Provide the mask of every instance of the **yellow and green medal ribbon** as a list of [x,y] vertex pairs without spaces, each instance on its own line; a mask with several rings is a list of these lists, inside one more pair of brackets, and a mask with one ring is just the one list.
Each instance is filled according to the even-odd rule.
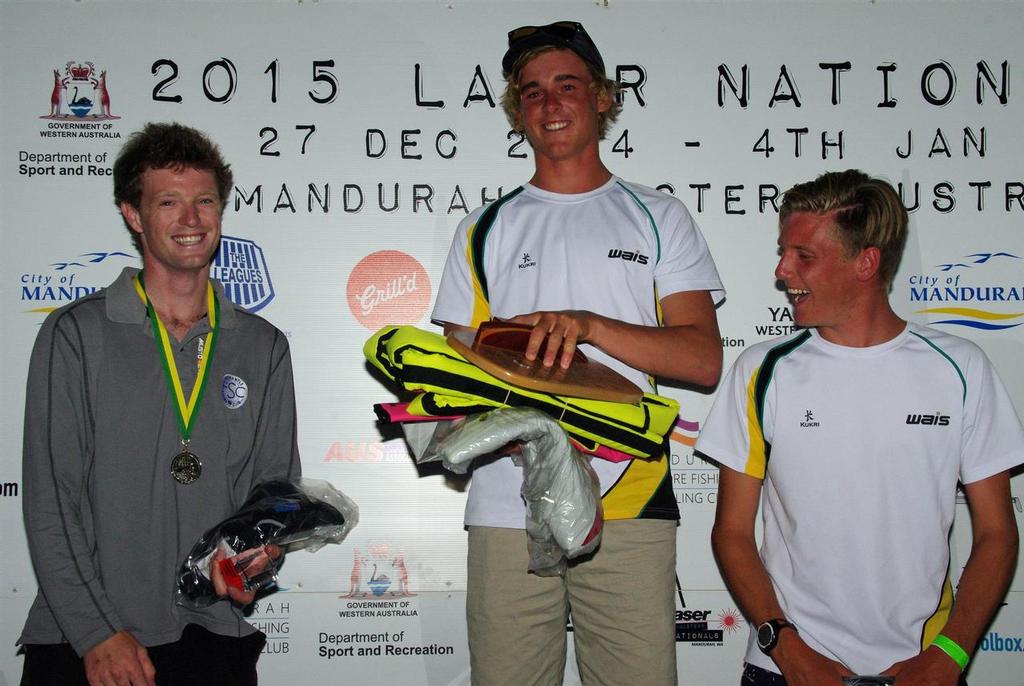
[[206,337],[196,379],[188,399],[186,400],[176,365],[169,334],[165,326],[157,315],[153,306],[146,293],[142,272],[136,275],[134,282],[136,289],[147,309],[157,345],[157,348],[170,393],[173,398],[183,446],[188,446],[193,427],[193,420],[201,405],[206,384],[210,363],[213,357],[219,329],[219,303],[216,298],[212,284],[207,283],[207,302],[210,331]]

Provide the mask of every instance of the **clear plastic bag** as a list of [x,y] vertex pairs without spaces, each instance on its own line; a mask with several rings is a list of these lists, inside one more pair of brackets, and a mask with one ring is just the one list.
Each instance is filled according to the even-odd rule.
[[526,529],[528,537],[529,570],[541,576],[563,575],[568,560],[592,552],[598,545],[603,525],[603,516],[597,478],[587,458],[572,446],[564,430],[546,414],[530,408],[503,408],[454,422],[439,422],[418,461],[423,462],[439,460],[448,468],[459,473],[465,472],[472,459],[507,449],[516,463],[522,466],[524,479],[521,493],[526,505]]
[[279,480],[269,481],[256,486],[238,512],[204,533],[195,544],[180,568],[177,581],[177,599],[179,604],[190,607],[206,607],[219,600],[211,580],[210,565],[217,550],[223,551],[225,559],[219,560],[220,570],[227,584],[245,591],[256,591],[275,583],[284,553],[302,549],[314,552],[328,543],[340,543],[358,522],[358,507],[354,502],[327,482],[322,480],[302,479],[297,481]]

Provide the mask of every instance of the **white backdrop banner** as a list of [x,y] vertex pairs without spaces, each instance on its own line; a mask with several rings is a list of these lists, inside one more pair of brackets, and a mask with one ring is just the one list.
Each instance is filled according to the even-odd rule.
[[[469,684],[465,623],[465,535],[460,523],[467,482],[415,466],[398,434],[376,425],[370,405],[395,398],[362,360],[361,344],[384,323],[430,325],[427,319],[454,227],[470,210],[515,188],[533,172],[529,144],[510,131],[499,105],[506,31],[520,25],[575,18],[585,24],[623,88],[624,113],[601,147],[604,160],[616,174],[679,196],[699,220],[729,293],[719,315],[727,365],[748,345],[792,330],[791,312],[774,283],[777,202],[782,190],[825,171],[857,167],[896,183],[911,214],[911,240],[891,296],[900,315],[972,338],[993,358],[1019,409],[1024,409],[1024,268],[1024,106],[1014,81],[1024,63],[1024,5],[1017,2],[709,2],[553,0],[549,2],[213,1],[196,2],[0,2],[0,53],[5,71],[0,148],[0,224],[3,241],[0,302],[7,328],[0,357],[0,426],[8,450],[0,455],[0,534],[0,686],[19,682],[22,661],[14,644],[36,587],[22,529],[20,449],[25,380],[31,343],[46,312],[105,285],[138,258],[112,202],[111,164],[125,138],[148,121],[179,121],[205,130],[220,144],[236,175],[224,222],[225,241],[212,269],[235,301],[272,321],[289,336],[295,368],[304,472],[330,481],[360,504],[362,521],[343,545],[289,558],[279,592],[258,603],[251,620],[270,637],[259,668],[265,683]],[[748,628],[719,575],[708,544],[717,491],[717,471],[691,453],[712,397],[664,386],[683,406],[671,443],[673,485],[683,516],[679,532],[678,652],[681,684],[736,685]],[[1024,576],[1020,574],[982,644],[970,676],[976,684],[1024,684]],[[971,548],[966,506],[961,504],[952,535],[955,575]],[[1015,516],[1024,519],[1020,478],[1013,482]],[[566,683],[579,683],[572,665]]]

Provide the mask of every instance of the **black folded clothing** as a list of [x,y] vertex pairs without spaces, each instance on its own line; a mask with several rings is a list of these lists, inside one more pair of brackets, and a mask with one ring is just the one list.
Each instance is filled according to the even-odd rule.
[[192,548],[179,571],[177,584],[180,603],[196,607],[208,606],[218,599],[207,571],[210,558],[219,547],[230,556],[271,544],[281,547],[281,553],[304,548],[314,551],[327,543],[339,543],[356,523],[358,510],[353,502],[326,482],[306,480],[298,483],[286,480],[272,480],[256,486],[237,513],[204,533]]

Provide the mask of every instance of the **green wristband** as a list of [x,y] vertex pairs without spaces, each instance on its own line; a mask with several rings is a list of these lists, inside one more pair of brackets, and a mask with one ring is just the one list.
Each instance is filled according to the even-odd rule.
[[935,637],[932,644],[941,650],[955,662],[959,665],[962,672],[968,665],[970,658],[960,645],[944,635],[940,634]]

